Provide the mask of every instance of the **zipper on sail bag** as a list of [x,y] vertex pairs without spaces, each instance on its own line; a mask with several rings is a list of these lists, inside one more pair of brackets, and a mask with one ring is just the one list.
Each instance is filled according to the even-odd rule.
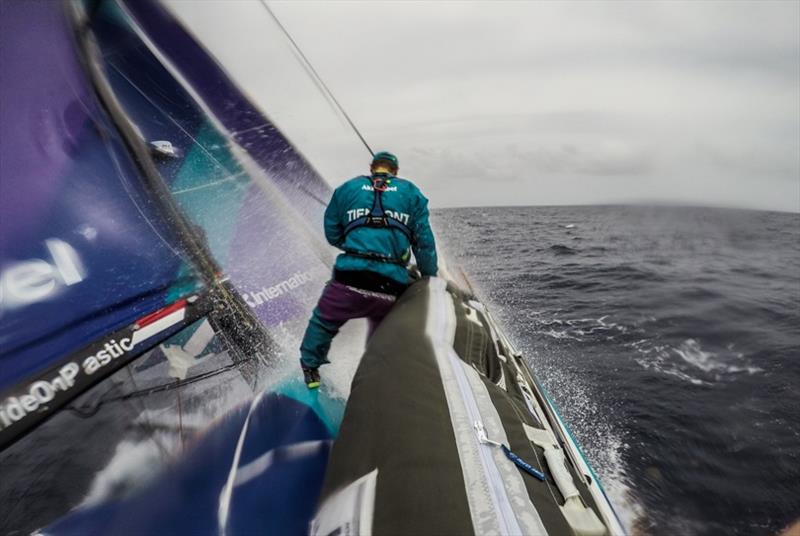
[[480,421],[476,421],[474,424],[478,437],[480,443],[500,447],[509,460],[529,474],[542,481],[546,480],[545,474],[523,460],[507,446],[498,442],[489,439],[483,425]]

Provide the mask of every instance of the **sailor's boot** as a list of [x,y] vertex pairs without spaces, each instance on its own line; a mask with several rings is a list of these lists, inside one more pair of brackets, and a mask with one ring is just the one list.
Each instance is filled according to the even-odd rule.
[[315,389],[319,387],[321,383],[320,375],[318,368],[311,368],[301,365],[304,376],[304,380],[306,384],[309,389]]

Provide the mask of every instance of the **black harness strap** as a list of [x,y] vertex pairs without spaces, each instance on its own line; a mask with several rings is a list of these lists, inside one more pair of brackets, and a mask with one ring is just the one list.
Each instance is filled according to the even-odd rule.
[[404,266],[408,263],[408,259],[391,257],[372,252],[364,252],[346,248],[344,252],[352,256],[383,262],[396,264]]
[[[357,228],[364,227],[396,229],[404,233],[410,242],[413,243],[413,234],[407,226],[398,220],[386,214],[382,202],[382,193],[387,190],[388,185],[385,177],[373,177],[368,179],[371,183],[374,195],[373,205],[369,213],[350,222],[344,229],[344,236]],[[403,265],[407,264],[407,254],[402,258],[391,257],[377,253],[345,249],[345,253],[355,256],[379,261],[399,264]]]

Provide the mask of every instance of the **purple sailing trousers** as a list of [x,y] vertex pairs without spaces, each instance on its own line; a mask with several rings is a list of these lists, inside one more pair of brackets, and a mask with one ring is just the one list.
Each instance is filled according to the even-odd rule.
[[330,281],[324,289],[316,307],[313,312],[300,347],[302,364],[307,367],[315,368],[328,361],[327,357],[332,340],[344,323],[351,319],[360,318],[368,318],[368,339],[396,302],[396,296],[351,287],[336,281]]

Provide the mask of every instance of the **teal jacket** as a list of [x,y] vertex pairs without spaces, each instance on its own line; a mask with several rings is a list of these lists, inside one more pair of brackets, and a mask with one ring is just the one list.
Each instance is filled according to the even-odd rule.
[[[428,200],[412,182],[398,177],[392,177],[387,181],[388,189],[381,194],[384,209],[388,215],[404,223],[412,231],[412,241],[400,230],[392,228],[358,227],[344,236],[345,226],[350,222],[368,213],[373,206],[374,198],[371,177],[362,175],[349,180],[335,190],[325,212],[324,221],[325,234],[329,244],[346,251],[370,252],[389,257],[409,259],[409,248],[413,251],[419,269],[423,276],[434,276],[437,272],[437,257],[434,237],[429,223]],[[405,266],[351,255],[345,252],[337,257],[335,264],[336,270],[366,270],[379,273],[405,285],[410,281]]]

